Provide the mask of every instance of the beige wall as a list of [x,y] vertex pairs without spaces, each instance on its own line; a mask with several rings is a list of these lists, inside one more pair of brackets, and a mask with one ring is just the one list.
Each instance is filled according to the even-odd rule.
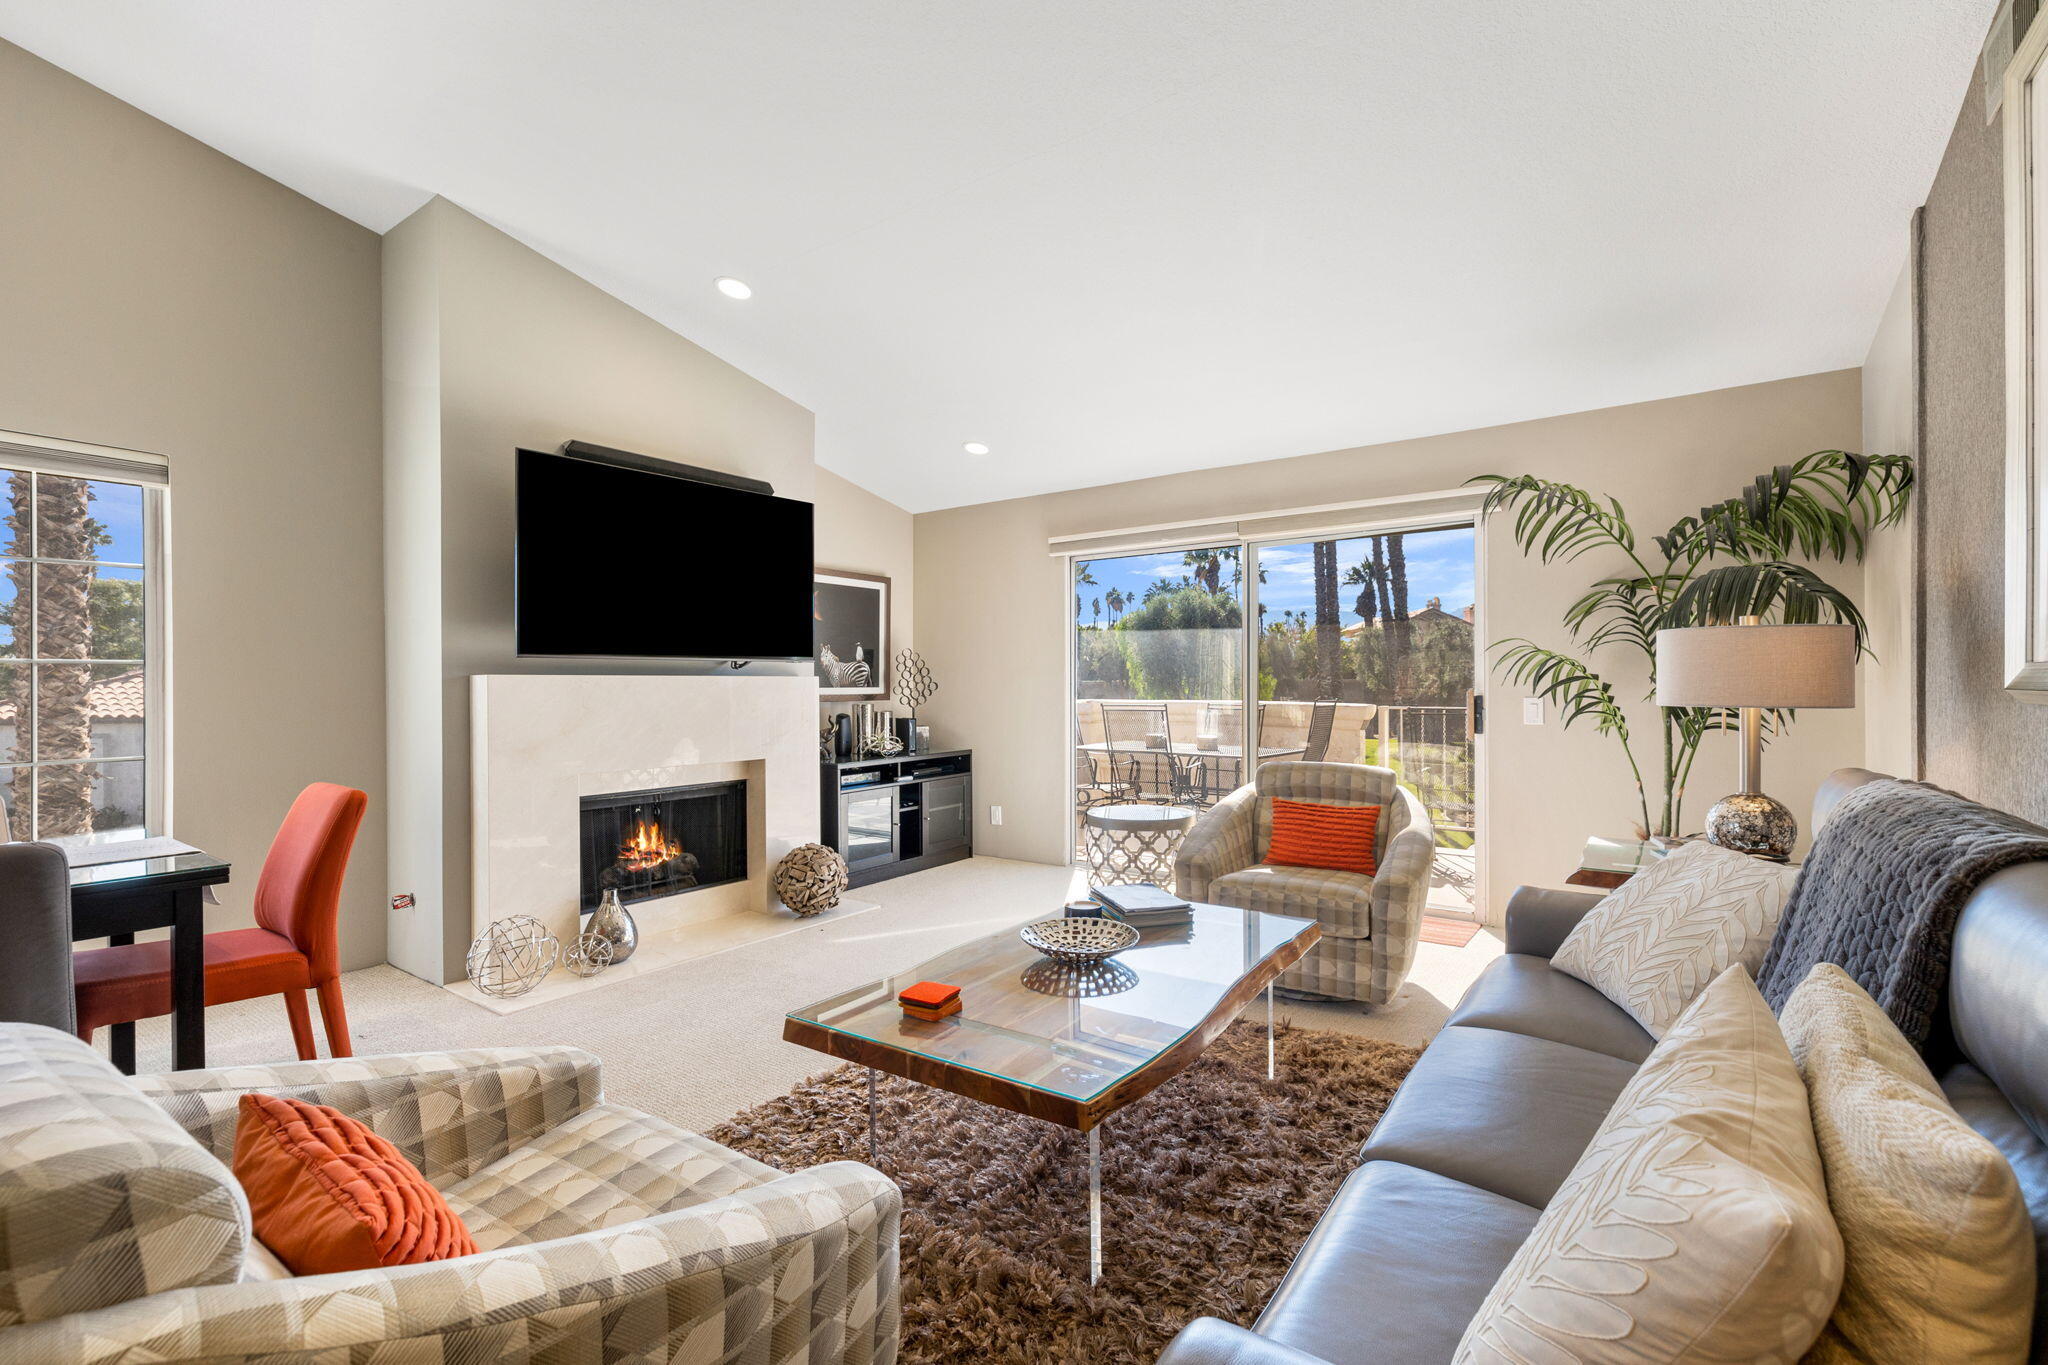
[[[916,516],[916,615],[921,646],[943,685],[930,713],[943,741],[976,748],[977,851],[1044,862],[1064,861],[1071,758],[1067,747],[1065,681],[1069,596],[1064,563],[1048,554],[1047,537],[1453,488],[1472,474],[1528,471],[1620,496],[1643,529],[1659,529],[1706,502],[1735,494],[1757,473],[1811,450],[1855,447],[1861,426],[1858,372],[1844,371],[1458,434],[1139,481],[924,514]],[[1488,747],[1489,899],[1494,914],[1516,883],[1560,884],[1589,833],[1625,833],[1637,809],[1628,772],[1614,744],[1586,730],[1521,724],[1519,701],[1503,686],[1491,686]],[[1593,557],[1545,571],[1528,568],[1497,525],[1483,537],[1482,632],[1487,639],[1524,635],[1563,645],[1559,614],[1608,564]],[[1863,757],[1862,719],[1855,711],[1808,712],[1766,761],[1767,788],[1799,812],[1808,807],[1820,776]],[[1688,814],[1694,828],[1713,799],[1735,787],[1733,737],[1710,737],[1693,775]],[[1632,705],[1641,761],[1657,764],[1653,707]],[[1641,697],[1645,675],[1617,669],[1612,679],[1623,698]],[[1829,570],[1832,579],[1857,595],[1862,576],[1854,565]],[[1004,826],[989,826],[988,806],[1004,806]]]
[[[393,632],[410,632],[438,613],[438,646],[392,652],[389,686],[402,749],[393,750],[394,891],[411,891],[418,899],[413,911],[392,911],[392,961],[413,974],[443,982],[460,976],[470,925],[468,676],[483,673],[708,672],[714,665],[519,660],[512,639],[513,451],[520,447],[550,450],[573,438],[770,480],[780,495],[809,500],[815,492],[809,411],[445,200],[435,199],[385,238],[386,356],[392,418],[387,431],[387,479],[433,509],[392,546],[387,590]],[[602,553],[605,527],[564,527]],[[809,673],[802,664],[754,664],[752,673]],[[438,839],[413,834],[439,825]]]
[[343,895],[341,954],[351,968],[383,960],[384,772],[383,643],[380,590],[378,237],[12,45],[0,45],[0,339],[0,428],[157,452],[171,459],[172,791],[177,835],[234,861],[236,873],[208,927],[247,925],[256,876],[278,822],[302,785],[323,778],[367,789],[373,802]]
[[[890,655],[914,647],[913,517],[909,512],[821,467],[816,472],[816,513],[815,566],[823,570],[836,570],[887,576],[890,582]],[[825,716],[848,709],[851,703],[829,700],[820,707]]]
[[[1903,522],[1872,534],[1865,566],[1866,593],[1861,602],[1868,622],[1870,655],[1860,669],[1865,728],[1865,764],[1877,770],[1905,777],[1918,776],[1919,682],[1915,612],[1919,502],[1915,498]],[[1894,288],[1862,370],[1862,451],[1917,455],[1916,406],[1914,400],[1913,266],[1909,264]]]

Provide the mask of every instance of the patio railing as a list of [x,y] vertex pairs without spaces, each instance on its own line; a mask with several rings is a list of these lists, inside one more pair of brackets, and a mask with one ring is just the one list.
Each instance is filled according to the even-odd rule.
[[[1338,702],[1327,759],[1392,768],[1430,810],[1439,850],[1432,900],[1464,908],[1472,904],[1476,800],[1473,743],[1464,707],[1388,705]],[[1226,745],[1242,743],[1242,703],[1232,700],[1139,701],[1085,698],[1077,709],[1082,746],[1105,742],[1105,712],[1113,710],[1163,712],[1164,730],[1178,748],[1216,734]],[[1261,750],[1295,750],[1274,758],[1296,757],[1306,744],[1314,702],[1264,701],[1258,705],[1256,736]],[[1167,799],[1166,765],[1160,759],[1140,771],[1146,799]],[[1086,751],[1077,749],[1077,782],[1091,766]],[[1127,743],[1119,743],[1119,752],[1139,752]],[[1233,780],[1246,780],[1241,770]]]

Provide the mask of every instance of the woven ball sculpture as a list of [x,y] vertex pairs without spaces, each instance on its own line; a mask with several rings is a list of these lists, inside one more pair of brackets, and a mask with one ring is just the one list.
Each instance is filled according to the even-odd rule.
[[576,975],[585,977],[596,976],[612,964],[615,949],[612,941],[603,934],[587,931],[578,935],[564,955],[563,962]]
[[849,870],[844,858],[835,850],[819,843],[806,843],[797,847],[782,859],[773,876],[774,890],[783,903],[798,917],[811,917],[836,907],[849,883]]
[[465,961],[468,978],[479,991],[495,997],[508,998],[522,995],[538,986],[560,959],[561,944],[541,922],[529,916],[513,916],[493,922],[471,945]]

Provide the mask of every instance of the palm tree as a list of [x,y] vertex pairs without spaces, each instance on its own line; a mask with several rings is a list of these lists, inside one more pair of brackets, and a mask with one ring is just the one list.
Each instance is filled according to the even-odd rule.
[[1119,588],[1111,587],[1105,594],[1103,599],[1111,614],[1112,626],[1120,618],[1127,604],[1127,599]]
[[1218,551],[1210,549],[1199,549],[1184,552],[1183,563],[1189,570],[1195,585],[1211,593],[1220,591],[1222,556]]
[[1398,700],[1405,700],[1411,695],[1412,671],[1411,653],[1412,635],[1408,605],[1408,584],[1403,533],[1395,533],[1386,537],[1387,547],[1386,573],[1390,608],[1387,619],[1395,666],[1395,683]]
[[[1908,507],[1914,480],[1912,457],[1825,450],[1759,476],[1739,494],[1681,519],[1644,547],[1619,501],[1535,476],[1483,476],[1471,482],[1490,484],[1482,514],[1515,510],[1512,534],[1520,550],[1546,563],[1604,551],[1620,561],[1614,575],[1597,580],[1564,614],[1564,625],[1582,654],[1574,655],[1520,637],[1496,642],[1497,666],[1508,680],[1558,704],[1566,727],[1583,719],[1619,741],[1636,780],[1644,831],[1668,836],[1680,833],[1685,782],[1705,732],[1734,724],[1729,712],[1707,708],[1661,708],[1662,752],[1661,803],[1656,822],[1625,715],[1612,687],[1582,656],[1613,646],[1647,661],[1654,698],[1656,632],[1666,628],[1733,623],[1748,615],[1793,624],[1833,621],[1854,626],[1861,651],[1865,624],[1852,599],[1793,558],[1861,563],[1870,531],[1897,523]],[[1767,731],[1781,730],[1792,716],[1774,713]]]
[[1337,546],[1335,541],[1321,540],[1313,543],[1313,578],[1316,621],[1316,643],[1319,698],[1329,700],[1336,699],[1341,668],[1342,629],[1338,597]]
[[1099,629],[1103,606],[1102,598],[1098,596],[1092,599],[1092,614],[1095,628]]
[[[102,526],[89,515],[91,491],[85,480],[11,473],[6,523],[16,608],[33,601],[33,631],[15,621],[16,649],[45,659],[84,660],[92,655],[93,554],[107,539]],[[31,768],[25,765],[32,756],[88,759],[91,753],[91,666],[85,662],[41,664],[32,689],[27,665],[8,669],[6,693],[15,713],[14,774],[9,800],[17,815],[34,810],[36,837],[91,832],[93,770],[86,762]],[[24,564],[29,556],[72,562]]]
[[1370,561],[1362,561],[1346,570],[1344,585],[1361,588],[1354,602],[1353,611],[1367,627],[1371,627],[1377,617],[1377,601],[1378,581],[1374,576]]

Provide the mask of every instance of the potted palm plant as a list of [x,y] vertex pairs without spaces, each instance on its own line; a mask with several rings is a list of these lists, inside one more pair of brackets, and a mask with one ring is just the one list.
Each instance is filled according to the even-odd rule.
[[[1865,649],[1865,619],[1848,595],[1825,580],[1811,564],[1862,562],[1870,531],[1896,523],[1907,509],[1915,475],[1911,457],[1826,450],[1762,474],[1738,495],[1677,520],[1666,532],[1642,541],[1621,502],[1565,483],[1527,475],[1483,475],[1470,482],[1489,485],[1481,515],[1513,513],[1512,534],[1518,549],[1546,564],[1599,553],[1616,571],[1593,582],[1562,618],[1573,647],[1567,652],[1520,636],[1496,642],[1496,667],[1505,679],[1556,705],[1566,728],[1583,722],[1620,743],[1635,779],[1644,835],[1675,838],[1680,833],[1685,784],[1705,733],[1737,724],[1732,712],[1702,707],[1661,707],[1661,768],[1654,806],[1630,726],[1612,686],[1593,665],[1593,656],[1612,650],[1647,662],[1654,697],[1657,631],[1668,628],[1733,623],[1750,616],[1785,624],[1838,623],[1854,626],[1859,652]],[[1787,712],[1766,716],[1765,735],[1779,732],[1792,718]]]

